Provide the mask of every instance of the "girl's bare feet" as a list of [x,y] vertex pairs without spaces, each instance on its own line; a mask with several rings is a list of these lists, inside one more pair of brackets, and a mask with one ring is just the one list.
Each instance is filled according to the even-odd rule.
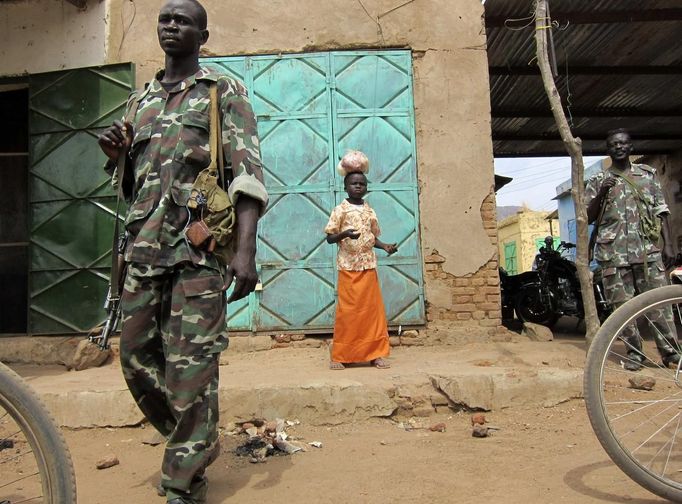
[[340,362],[330,361],[330,369],[333,370],[341,370],[345,369],[345,366]]
[[379,369],[387,369],[391,367],[389,363],[382,358],[378,358],[371,361],[371,364],[375,367]]

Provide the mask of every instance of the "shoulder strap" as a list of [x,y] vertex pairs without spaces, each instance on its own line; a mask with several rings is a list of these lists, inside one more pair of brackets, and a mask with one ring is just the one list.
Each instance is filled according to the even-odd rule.
[[224,154],[222,146],[222,136],[220,116],[220,109],[217,90],[217,83],[213,82],[210,86],[210,131],[209,135],[210,151],[211,160],[208,169],[213,175],[218,177],[223,188],[225,189],[224,166]]

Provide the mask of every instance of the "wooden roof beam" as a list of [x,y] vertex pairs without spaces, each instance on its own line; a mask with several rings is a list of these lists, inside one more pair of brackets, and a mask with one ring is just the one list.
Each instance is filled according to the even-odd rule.
[[87,0],[65,0],[80,9],[85,9],[87,5]]
[[[575,25],[646,22],[655,22],[678,21],[682,21],[682,8],[662,8],[660,9],[647,9],[603,11],[573,12],[552,12],[552,20],[556,21],[563,25],[567,23]],[[486,16],[485,23],[487,28],[503,27],[508,26],[504,23],[511,19],[527,19],[528,14],[523,12],[518,14],[505,16],[494,15]]]
[[[562,64],[558,70],[560,75],[569,75],[573,76],[580,75],[637,75],[648,76],[671,75],[682,75],[682,66],[677,65],[669,66],[569,66],[567,70]],[[489,66],[489,75],[494,76],[517,76],[540,75],[539,70],[536,65],[528,65],[524,66]]]
[[[606,118],[651,117],[674,118],[682,118],[682,109],[616,109],[614,108],[606,109],[584,108],[572,107],[569,110],[572,117],[589,118]],[[552,112],[548,109],[519,109],[493,108],[490,115],[494,118],[553,118]]]
[[[533,134],[525,133],[505,133],[492,131],[492,141],[516,141],[520,142],[553,141],[563,141],[558,133],[537,133]],[[682,133],[641,134],[632,132],[632,139],[635,144],[639,141],[682,141]],[[604,141],[606,132],[598,134],[593,134],[576,132],[574,136],[579,137],[584,141]]]

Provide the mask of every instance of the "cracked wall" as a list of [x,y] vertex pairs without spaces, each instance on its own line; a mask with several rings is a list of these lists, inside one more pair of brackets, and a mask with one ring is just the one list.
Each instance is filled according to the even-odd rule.
[[106,1],[90,1],[86,9],[80,10],[73,5],[63,0],[25,0],[13,2],[3,2],[0,7],[0,26],[2,26],[2,44],[0,44],[0,74],[5,76],[45,72],[87,66],[104,64],[106,50],[105,46],[106,36],[105,22]]

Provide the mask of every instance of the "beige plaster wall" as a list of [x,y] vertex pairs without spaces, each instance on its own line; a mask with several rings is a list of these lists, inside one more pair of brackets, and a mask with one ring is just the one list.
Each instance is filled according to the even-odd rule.
[[0,73],[4,76],[52,71],[69,68],[98,65],[104,63],[106,52],[106,26],[104,22],[106,14],[106,1],[90,0],[85,10],[79,10],[73,5],[63,0],[21,0],[12,2],[4,1],[0,3]]

